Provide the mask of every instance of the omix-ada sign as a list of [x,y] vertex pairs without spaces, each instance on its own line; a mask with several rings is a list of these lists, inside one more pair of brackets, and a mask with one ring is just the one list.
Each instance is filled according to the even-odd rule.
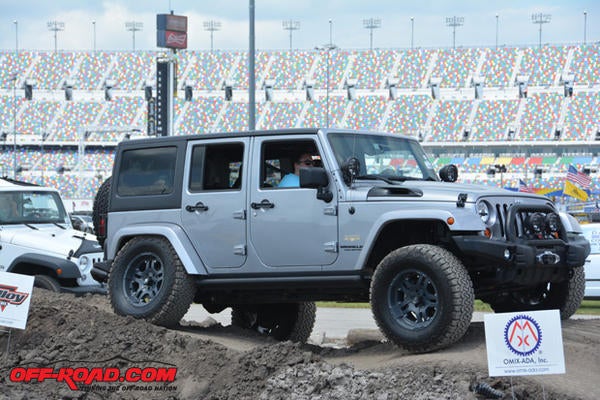
[[5,272],[0,272],[0,326],[4,326],[10,328],[25,329],[27,320],[34,280],[34,277],[30,276]]
[[565,368],[562,335],[559,311],[554,310],[493,314],[485,314],[484,319],[489,376],[505,376],[559,374],[565,373]]

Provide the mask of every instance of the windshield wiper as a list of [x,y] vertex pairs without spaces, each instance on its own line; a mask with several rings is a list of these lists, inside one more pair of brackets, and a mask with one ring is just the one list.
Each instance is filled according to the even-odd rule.
[[38,230],[40,229],[34,226],[29,223],[25,223],[23,224],[33,230]]
[[66,227],[62,225],[58,224],[60,223],[54,222],[53,223],[53,224],[64,230],[66,230]]
[[391,179],[385,176],[377,174],[367,174],[365,175],[360,175],[355,177],[355,179],[374,180],[380,180],[392,185],[395,184]]

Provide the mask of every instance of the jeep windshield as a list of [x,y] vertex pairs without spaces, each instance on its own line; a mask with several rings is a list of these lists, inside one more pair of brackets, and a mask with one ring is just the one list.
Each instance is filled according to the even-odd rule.
[[418,142],[400,136],[396,137],[386,135],[360,134],[333,132],[327,135],[339,167],[349,163],[358,163],[358,170],[354,179],[381,180],[385,182],[413,180],[438,180],[432,165]]
[[62,202],[58,193],[54,192],[31,190],[33,191],[13,191],[0,193],[0,224],[39,224],[43,223],[54,224],[69,224],[69,219]]

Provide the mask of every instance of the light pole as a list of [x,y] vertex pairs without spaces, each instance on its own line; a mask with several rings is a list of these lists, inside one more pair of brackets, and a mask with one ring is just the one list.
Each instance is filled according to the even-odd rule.
[[18,21],[16,20],[14,20],[13,23],[15,26],[15,50],[17,56],[18,54],[19,45],[18,40]]
[[96,21],[94,20],[92,21],[93,31],[93,51],[95,54],[96,50]]
[[496,28],[495,41],[495,45],[496,49],[498,47],[499,29],[499,15],[497,14],[495,15],[496,21]]
[[326,128],[330,127],[329,126],[329,94],[330,88],[329,90],[330,82],[330,52],[338,47],[332,42],[332,21],[333,20],[329,19],[329,23],[330,35],[329,43],[319,47],[316,47],[317,50],[326,51],[326,111]]
[[16,137],[17,135],[16,124],[17,106],[16,97],[17,77],[17,73],[14,73],[11,78],[13,82],[13,176],[16,180],[17,168],[17,151],[16,147],[17,141]]
[[412,17],[410,18],[411,24],[411,37],[410,44],[412,50],[414,47],[414,17]]
[[531,17],[532,23],[537,24],[539,24],[539,46],[541,49],[542,39],[542,25],[551,21],[551,15],[549,14],[538,13],[536,14],[532,14]]
[[47,29],[54,32],[54,48],[55,54],[57,51],[57,34],[59,31],[63,31],[65,26],[65,23],[61,21],[51,21],[47,22]]
[[132,33],[133,50],[134,52],[136,48],[135,43],[135,33],[138,31],[142,31],[143,29],[143,22],[130,21],[125,23],[126,29],[127,31],[131,31]]
[[585,11],[583,12],[584,16],[584,28],[583,43],[586,44],[587,34],[587,11]]
[[288,30],[289,32],[289,37],[290,51],[292,51],[292,32],[295,30],[299,30],[300,28],[300,23],[299,21],[289,20],[285,20],[287,21],[282,21],[282,26],[284,30]]
[[45,141],[49,135],[49,133],[47,132],[42,132],[42,136],[41,140],[42,140],[41,146],[42,160],[42,164],[41,177],[42,185],[44,185],[44,176],[45,164],[44,149],[44,145]]
[[370,50],[373,50],[373,30],[381,27],[381,19],[377,18],[370,18],[368,19],[364,19],[363,22],[363,27],[370,30]]
[[456,28],[456,27],[464,25],[464,17],[460,17],[454,16],[452,17],[446,17],[446,25],[453,28],[453,48],[455,48]]
[[204,21],[203,25],[205,31],[210,31],[210,36],[211,46],[210,48],[212,53],[213,49],[213,35],[215,31],[219,31],[221,28],[221,23],[218,21],[210,20],[208,21]]

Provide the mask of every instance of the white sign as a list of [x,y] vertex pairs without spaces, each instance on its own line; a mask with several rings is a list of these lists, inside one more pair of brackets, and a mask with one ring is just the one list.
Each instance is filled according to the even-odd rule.
[[494,314],[484,314],[485,333],[489,375],[492,377],[497,376],[509,376],[555,374],[565,374],[565,368],[562,335],[559,310],[538,311]]
[[25,329],[27,320],[34,280],[33,276],[24,275],[5,272],[0,272],[0,326],[4,326],[10,328]]

